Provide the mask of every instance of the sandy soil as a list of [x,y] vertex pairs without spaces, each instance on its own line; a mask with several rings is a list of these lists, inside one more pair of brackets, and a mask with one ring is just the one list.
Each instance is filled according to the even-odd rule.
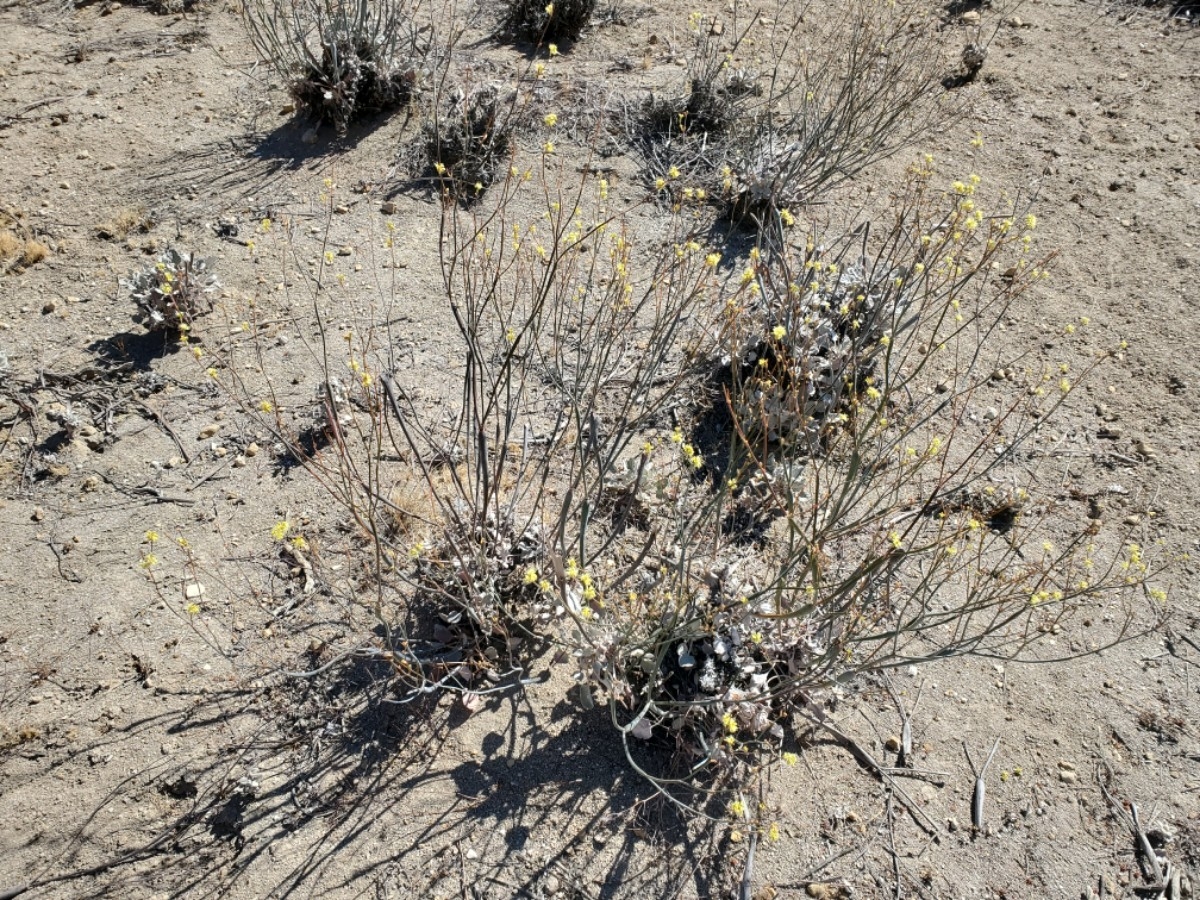
[[[307,593],[271,544],[270,526],[284,517],[333,549],[343,514],[302,470],[278,465],[269,436],[231,407],[190,354],[143,334],[117,281],[170,243],[214,258],[226,297],[203,328],[211,344],[239,331],[238,310],[255,298],[270,372],[310,396],[316,374],[278,258],[217,236],[215,223],[236,221],[243,241],[272,209],[305,216],[330,177],[349,209],[303,237],[314,258],[324,245],[355,248],[337,263],[353,285],[397,284],[405,351],[435,390],[451,324],[437,300],[437,205],[419,193],[394,196],[399,269],[382,267],[383,188],[414,125],[401,113],[338,142],[326,131],[307,144],[308,123],[280,113],[287,99],[256,64],[235,10],[215,4],[182,18],[108,2],[69,11],[9,2],[0,13],[0,153],[6,176],[0,198],[51,250],[47,260],[0,278],[0,379],[22,389],[0,394],[0,887],[76,872],[76,877],[32,889],[27,897],[731,897],[747,850],[723,828],[679,827],[628,768],[603,719],[578,721],[557,678],[468,715],[448,701],[390,711],[373,702],[369,678],[293,683],[271,675],[282,666],[304,668],[312,638],[355,641],[333,596]],[[999,335],[998,356],[1079,363],[1088,351],[1127,341],[1073,396],[1055,434],[1060,514],[1082,520],[1090,497],[1103,497],[1105,522],[1135,527],[1145,545],[1173,557],[1200,547],[1200,307],[1200,44],[1191,28],[1166,27],[1153,14],[1122,22],[1079,0],[1033,0],[1014,12],[982,9],[982,32],[997,30],[982,76],[962,89],[972,116],[923,143],[948,175],[974,170],[1016,192],[1037,185],[1043,246],[1061,251],[1052,276],[1022,302]],[[925,684],[914,724],[922,767],[946,773],[943,786],[912,781],[912,797],[940,828],[936,841],[885,800],[880,784],[841,747],[814,734],[798,766],[775,774],[771,802],[783,837],[757,849],[755,897],[1131,897],[1142,880],[1129,831],[1111,815],[1095,773],[1111,765],[1116,795],[1137,802],[1144,823],[1200,891],[1200,602],[1191,561],[1172,569],[1170,631],[1055,668],[958,659],[900,677],[910,697]],[[565,80],[630,91],[672,76],[687,9],[668,2],[590,32],[556,68]],[[900,724],[887,693],[847,691],[836,716],[864,746],[879,748]],[[973,780],[962,743],[979,759],[998,736],[985,834],[970,833]],[[110,429],[62,443],[48,412],[72,395]],[[521,57],[511,46],[465,42],[467,61],[502,72]],[[145,230],[105,239],[96,228],[134,206],[153,213]],[[140,566],[148,529],[163,535],[156,584]],[[613,190],[637,195],[636,161],[616,160]],[[1082,345],[1055,346],[1064,323],[1091,318]],[[951,17],[943,39],[956,48],[975,32]],[[353,325],[368,309],[349,306],[334,325]],[[1087,633],[1062,635],[1072,650],[1088,646]],[[15,398],[37,405],[34,431]],[[187,539],[197,568],[171,542]]]

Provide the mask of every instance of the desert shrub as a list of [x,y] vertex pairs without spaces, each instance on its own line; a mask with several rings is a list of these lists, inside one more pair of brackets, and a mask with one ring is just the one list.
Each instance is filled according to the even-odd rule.
[[476,201],[494,183],[502,166],[506,164],[513,148],[516,128],[513,96],[503,94],[501,88],[493,83],[448,91],[432,119],[423,126],[420,165],[436,179],[448,196],[464,202]]
[[1132,21],[1147,17],[1158,17],[1166,20],[1165,24],[1175,24],[1181,26],[1194,26],[1200,23],[1200,0],[1105,0],[1104,5],[1107,11],[1117,16],[1123,21]]
[[[487,208],[446,204],[439,241],[445,309],[457,332],[458,363],[444,373],[437,404],[372,330],[321,356],[327,375],[350,368],[355,377],[327,420],[328,449],[303,458],[359,529],[359,606],[371,609],[382,637],[345,654],[391,659],[396,703],[442,689],[468,695],[522,682],[532,652],[548,643],[571,668],[580,709],[604,709],[631,764],[665,794],[698,814],[719,790],[741,820],[747,784],[786,751],[791,718],[811,716],[829,690],[897,668],[955,656],[1045,660],[1095,651],[1100,645],[1052,645],[1074,618],[1102,610],[1115,621],[1108,641],[1128,638],[1149,569],[1140,547],[1061,522],[1037,492],[1024,449],[1075,388],[1060,372],[1034,372],[997,415],[981,423],[970,415],[995,366],[982,355],[989,335],[1015,298],[1044,274],[1047,260],[1033,253],[1035,218],[1019,203],[981,197],[974,177],[938,188],[927,163],[914,167],[891,212],[870,227],[804,232],[782,214],[751,257],[730,273],[725,251],[703,245],[690,210],[674,213],[664,234],[642,245],[629,226],[632,211],[609,208],[607,183],[590,177],[569,190],[547,154],[541,178],[511,172]],[[291,441],[279,418],[266,424]]]
[[552,41],[577,39],[590,22],[596,10],[598,0],[556,0],[550,3],[543,3],[538,0],[506,0],[505,25],[510,29],[540,42],[544,40]]
[[186,337],[194,321],[212,308],[211,293],[221,286],[212,272],[210,261],[190,253],[184,253],[169,247],[154,264],[120,281],[137,307],[134,319],[151,331],[164,331]]
[[[734,37],[731,49],[723,51],[702,16],[692,15],[696,46],[684,84],[644,101],[640,114],[630,117],[633,142],[648,163],[647,174],[658,190],[674,195],[685,180],[722,205],[734,219],[769,220],[778,210],[795,210],[882,159],[896,153],[954,114],[939,83],[943,64],[933,26],[913,10],[856,0],[831,17],[805,17],[803,12],[781,7],[766,26],[757,16]],[[759,72],[737,63],[740,44],[749,36],[769,36],[777,62]]]
[[257,53],[284,81],[295,102],[316,119],[331,122],[341,134],[356,119],[408,103],[429,74],[428,67],[433,54],[432,25],[421,26],[416,18],[419,6],[416,0],[253,0],[244,7],[244,17]]

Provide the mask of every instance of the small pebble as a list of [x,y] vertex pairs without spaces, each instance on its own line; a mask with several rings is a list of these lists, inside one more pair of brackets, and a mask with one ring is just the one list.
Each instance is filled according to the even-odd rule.
[[255,457],[259,452],[260,449],[256,442],[252,442],[245,448],[245,456],[249,458]]
[[218,433],[221,426],[216,423],[212,423],[203,427],[199,432],[199,439],[206,439],[212,437]]

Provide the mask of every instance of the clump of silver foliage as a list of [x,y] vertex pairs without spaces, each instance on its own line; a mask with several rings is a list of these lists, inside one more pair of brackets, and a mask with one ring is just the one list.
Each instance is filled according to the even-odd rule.
[[186,334],[198,316],[211,311],[213,303],[209,295],[221,286],[210,268],[210,261],[190,253],[182,253],[170,247],[158,259],[154,265],[121,280],[122,287],[126,289],[138,308],[133,318],[151,331],[164,331]]
[[912,301],[905,287],[907,271],[873,269],[865,258],[841,268],[835,263],[823,265],[818,254],[804,269],[804,285],[796,278],[758,277],[757,301],[740,315],[747,317],[740,326],[728,331],[722,365],[738,369],[745,389],[733,392],[734,415],[747,435],[764,436],[772,444],[794,444],[801,438],[810,441],[844,414],[850,400],[866,388],[880,356],[893,338],[914,323],[904,318]]
[[[780,700],[794,683],[807,683],[816,672],[827,677],[840,664],[839,642],[807,618],[782,615],[781,598],[758,588],[753,578],[741,578],[734,563],[708,572],[694,590],[683,589],[671,571],[644,572],[641,582],[626,601],[642,608],[636,616],[594,607],[578,618],[574,656],[580,703],[586,709],[605,698],[632,712],[624,732],[637,739],[673,738],[688,748],[693,759],[705,763],[732,763],[735,746],[743,747],[749,742],[777,742],[783,738]],[[637,633],[627,631],[632,622]]]

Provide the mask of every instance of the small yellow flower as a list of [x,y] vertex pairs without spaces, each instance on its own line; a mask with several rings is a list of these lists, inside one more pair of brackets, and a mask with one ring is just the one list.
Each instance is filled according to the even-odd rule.
[[1037,217],[1031,213],[1026,216],[1025,221],[1026,227],[1030,230],[1035,230],[1037,223]]
[[290,529],[290,523],[285,520],[280,520],[271,528],[271,534],[274,540],[279,541],[283,541]]
[[148,553],[143,556],[139,562],[139,566],[145,569],[149,569],[158,563],[158,558],[152,553]]
[[786,337],[787,331],[785,327],[781,325],[778,325],[773,328],[772,333],[775,340],[780,341]]
[[792,227],[795,223],[795,219],[788,209],[786,208],[779,211],[779,216],[781,221],[785,227]]
[[557,56],[559,52],[557,44],[553,43],[549,43],[547,48],[548,52],[551,57]]
[[745,808],[743,802],[739,800],[734,800],[729,805],[729,811],[732,816],[736,818],[739,818],[743,816]]
[[726,732],[730,734],[735,734],[738,730],[738,725],[735,717],[730,712],[726,712],[722,718],[722,724]]
[[767,834],[768,839],[772,842],[777,842],[780,838],[780,831],[778,823],[772,823]]
[[439,161],[440,162],[435,162],[434,166],[435,170],[439,176],[444,176],[447,170],[445,165]]
[[710,268],[715,268],[720,264],[721,257],[719,253],[714,252],[707,255],[705,259],[706,265]]
[[270,401],[266,400],[262,400],[258,406],[259,410],[265,413],[271,413],[274,408]]
[[666,181],[662,177],[658,177],[655,181],[655,188],[660,191],[664,189],[666,185]]
[[541,79],[545,77],[546,71],[546,67],[544,63],[539,61],[534,66],[534,71],[536,79]]
[[680,178],[680,170],[676,166],[672,165],[668,171],[668,175],[672,180]]
[[782,755],[782,759],[787,766],[794,766],[798,763],[799,759],[798,755],[793,752],[784,752]]
[[547,16],[552,17],[554,12],[554,3],[552,2],[545,6],[545,12]]
[[144,540],[147,542],[152,544],[157,542],[160,538],[159,532],[153,530],[147,530],[144,535]]
[[523,584],[528,585],[535,584],[539,579],[539,575],[538,570],[534,567],[530,566],[525,570],[523,577]]
[[408,554],[410,558],[416,560],[422,555],[425,549],[423,542],[418,542],[409,549]]
[[297,535],[291,539],[289,543],[295,549],[301,551],[307,551],[309,548],[309,544],[303,535]]
[[553,154],[555,151],[555,144],[551,141],[547,141],[544,145],[543,150],[548,154]]
[[558,122],[558,116],[554,113],[548,113],[544,118],[544,122],[546,126],[552,128],[556,126]]
[[194,602],[189,604],[185,608],[185,612],[190,615],[197,615],[201,610],[200,606]]

